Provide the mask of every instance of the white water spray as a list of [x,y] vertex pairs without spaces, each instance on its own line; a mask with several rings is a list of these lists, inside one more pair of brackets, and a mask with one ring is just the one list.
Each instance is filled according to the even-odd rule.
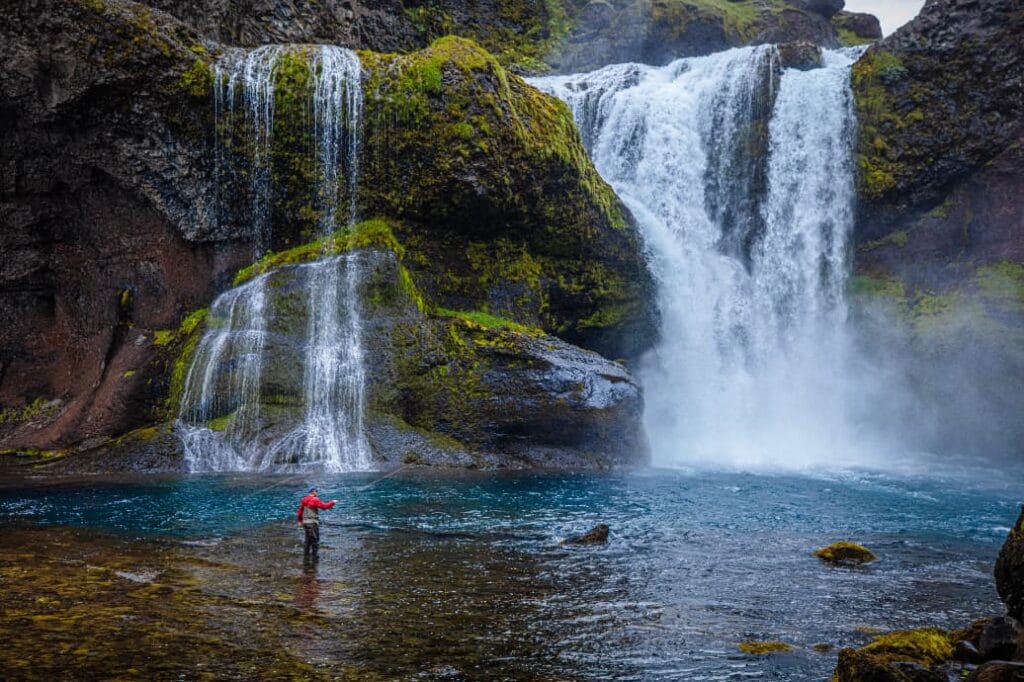
[[[747,467],[797,467],[869,463],[876,444],[858,428],[853,406],[845,298],[853,196],[852,138],[854,127],[848,53],[826,52],[824,68],[804,72],[780,68],[774,46],[760,46],[678,61],[660,68],[632,64],[611,66],[589,74],[536,79],[533,84],[564,99],[570,105],[597,167],[634,213],[642,230],[658,289],[663,340],[641,370],[647,401],[646,420],[657,464],[691,463]],[[767,141],[767,155],[751,148]]]

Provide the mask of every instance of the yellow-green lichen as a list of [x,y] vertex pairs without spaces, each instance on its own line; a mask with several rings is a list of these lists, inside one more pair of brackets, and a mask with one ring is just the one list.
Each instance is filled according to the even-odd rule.
[[947,631],[936,628],[923,628],[914,630],[898,631],[882,635],[876,638],[869,644],[859,649],[860,653],[867,654],[888,662],[908,661],[929,667],[951,660],[953,656],[953,644]]
[[211,92],[213,84],[213,74],[210,65],[202,59],[197,58],[187,70],[182,73],[179,82],[179,87],[181,91],[190,96],[195,97],[208,97]]
[[840,541],[815,551],[815,556],[829,563],[838,564],[848,563],[853,564],[859,564],[868,563],[877,560],[876,556],[864,546],[856,543],[845,541]]
[[0,425],[25,423],[50,419],[60,411],[61,401],[43,397],[38,397],[19,407],[9,407],[0,409]]
[[792,651],[793,647],[788,643],[780,641],[756,641],[750,641],[742,642],[737,645],[737,648],[744,653],[752,655],[767,655],[772,653]]

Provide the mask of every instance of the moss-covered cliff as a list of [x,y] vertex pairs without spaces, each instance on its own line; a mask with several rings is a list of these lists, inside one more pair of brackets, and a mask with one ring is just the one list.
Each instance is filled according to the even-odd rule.
[[[239,122],[214,113],[212,64],[225,50],[166,14],[126,0],[103,0],[15,12],[2,30],[14,53],[13,66],[0,77],[3,94],[3,246],[11,258],[3,273],[0,313],[9,323],[0,334],[0,449],[91,447],[121,433],[174,417],[204,308],[239,275],[253,253],[252,217],[239,212],[251,151],[224,134]],[[401,276],[425,317],[402,332],[457,362],[450,375],[474,380],[482,405],[508,389],[490,375],[519,355],[531,367],[546,353],[586,354],[560,340],[531,341],[546,332],[617,358],[635,356],[653,344],[655,324],[647,275],[632,219],[588,161],[565,105],[532,89],[472,41],[447,37],[410,56],[362,52],[365,98],[357,205],[359,214],[386,216],[387,229],[335,237],[334,250],[378,246],[402,255]],[[307,245],[321,230],[312,190],[319,177],[310,135],[310,47],[286,48],[273,74],[274,118],[269,159],[274,251],[253,268],[276,268],[322,251],[326,244]],[[387,409],[414,429],[453,434],[485,447],[488,430],[508,432],[498,418],[530,421],[501,398],[502,409],[461,432],[433,421],[452,422],[454,403],[435,390],[403,413],[397,405],[434,380],[411,369],[389,383],[396,395]],[[456,332],[477,351],[468,361],[446,345]],[[636,429],[637,401],[615,428]],[[614,441],[613,434],[592,424],[585,429]],[[542,408],[553,420],[565,401]],[[635,455],[643,456],[642,440],[630,435]],[[557,430],[571,433],[572,409]]]

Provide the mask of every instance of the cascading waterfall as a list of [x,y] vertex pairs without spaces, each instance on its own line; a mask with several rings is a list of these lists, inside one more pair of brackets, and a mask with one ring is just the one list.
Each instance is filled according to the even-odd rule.
[[[306,462],[322,462],[331,470],[358,470],[370,467],[369,449],[363,431],[365,373],[361,337],[361,319],[357,289],[360,279],[359,257],[348,256],[323,260],[315,264],[310,295],[308,346],[304,380],[305,396],[304,449]],[[361,66],[357,56],[349,50],[323,46],[314,54],[313,69],[316,79],[313,106],[318,158],[323,178],[318,192],[321,234],[325,237],[338,228],[337,200],[340,178],[344,176],[348,204],[347,225],[355,225],[358,176],[359,133],[362,113]],[[344,261],[344,278],[339,275],[340,261]]]
[[587,74],[535,79],[532,83],[568,102],[599,171],[629,206],[641,226],[656,282],[662,319],[662,342],[641,369],[647,400],[646,422],[658,463],[710,463],[737,466],[801,466],[863,463],[875,445],[857,427],[849,368],[845,291],[853,196],[852,136],[855,122],[848,76],[854,53],[825,51],[823,68],[806,71],[781,68],[774,46],[759,46],[677,61],[663,67],[618,64]]
[[[313,466],[330,471],[362,470],[371,467],[370,452],[363,430],[365,376],[358,291],[361,276],[358,255],[325,258],[302,267],[307,284],[307,333],[303,354],[303,417],[301,423],[272,443],[265,442],[260,390],[268,331],[268,274],[221,294],[211,307],[208,328],[197,348],[185,382],[179,428],[190,470],[280,470]],[[215,108],[218,118],[218,169],[227,166],[221,153],[233,132],[221,119],[236,120],[236,91],[241,94],[248,137],[242,145],[247,151],[253,239],[259,256],[271,242],[271,149],[274,107],[274,71],[281,55],[292,49],[308,50],[314,89],[311,104],[319,182],[311,189],[319,212],[321,237],[355,223],[360,130],[362,122],[361,66],[356,54],[339,47],[292,48],[271,45],[228,59],[216,69]]]

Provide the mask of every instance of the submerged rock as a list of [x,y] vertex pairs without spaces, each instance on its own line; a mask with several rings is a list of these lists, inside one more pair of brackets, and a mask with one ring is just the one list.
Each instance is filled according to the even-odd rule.
[[788,643],[780,641],[746,641],[737,645],[737,648],[744,653],[755,655],[767,655],[773,653],[793,651],[793,647]]
[[561,544],[570,545],[607,543],[610,527],[606,524],[599,524],[589,531],[583,534],[564,539]]
[[864,546],[852,542],[840,541],[815,551],[815,555],[824,561],[834,564],[854,564],[859,565],[877,560],[876,556]]

